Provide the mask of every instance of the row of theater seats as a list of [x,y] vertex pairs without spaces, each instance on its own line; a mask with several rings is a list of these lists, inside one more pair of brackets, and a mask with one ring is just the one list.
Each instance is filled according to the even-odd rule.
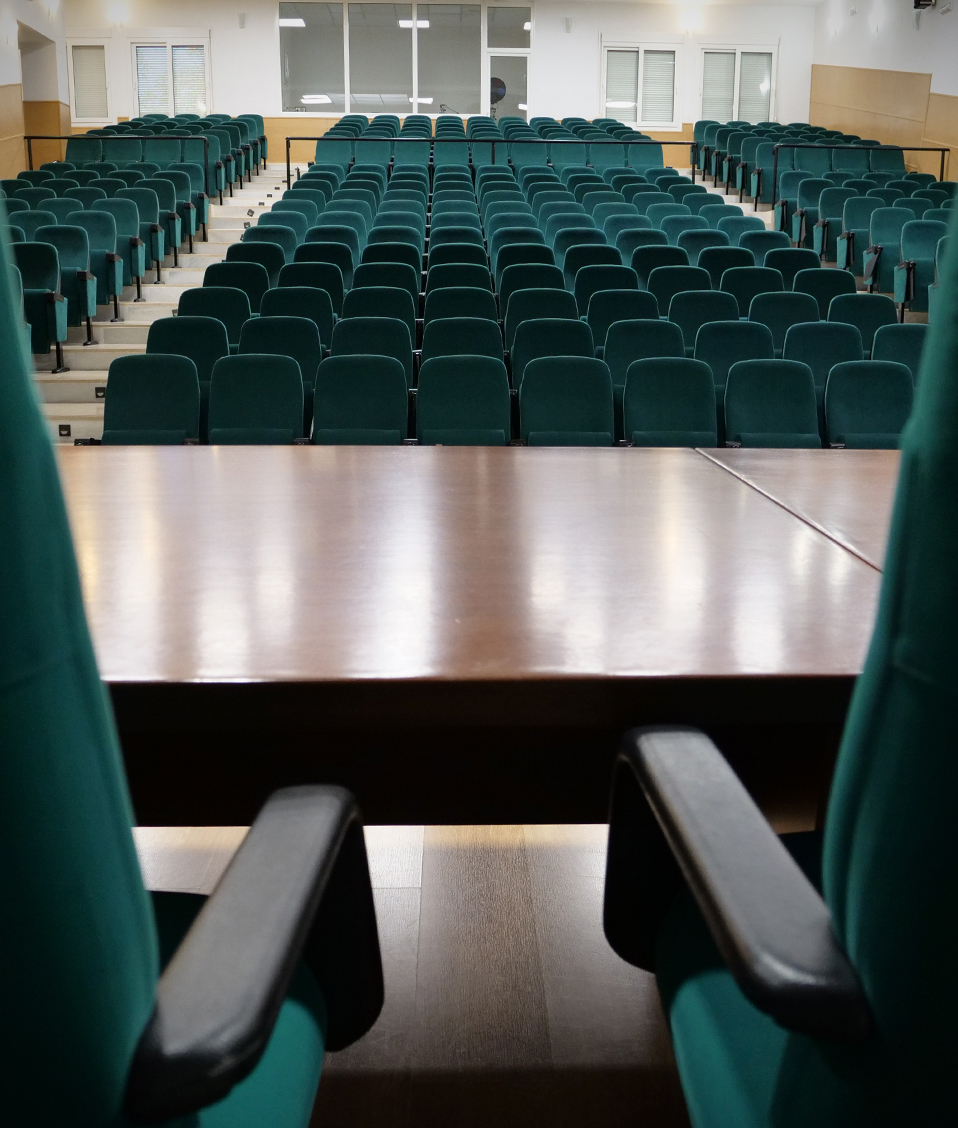
[[[323,188],[294,188],[227,252],[227,262],[208,268],[205,287],[184,294],[177,319],[161,329],[180,336],[177,351],[197,353],[183,339],[192,331],[196,342],[212,339],[202,326],[191,327],[183,316],[216,318],[226,329],[218,348],[296,355],[302,372],[315,372],[320,349],[337,359],[356,354],[388,357],[410,392],[416,383],[417,365],[454,356],[484,359],[464,367],[478,386],[482,369],[508,393],[510,382],[525,410],[512,423],[515,437],[556,440],[561,429],[530,425],[529,393],[522,392],[529,365],[561,358],[605,359],[593,413],[581,405],[567,412],[563,433],[578,442],[593,434],[641,441],[641,434],[672,434],[675,439],[741,441],[725,433],[724,407],[729,370],[741,360],[809,359],[818,442],[887,442],[904,421],[899,405],[908,402],[924,327],[897,325],[893,304],[883,295],[854,295],[854,281],[847,273],[821,269],[811,252],[781,247],[781,234],[747,230],[757,221],[739,214],[723,218],[750,221],[739,237],[760,239],[759,252],[798,259],[792,280],[809,289],[786,292],[780,271],[773,289],[760,266],[722,266],[715,292],[708,270],[690,267],[687,250],[656,243],[633,250],[641,271],[618,264],[587,263],[576,270],[571,293],[549,247],[551,262],[496,262],[498,286],[481,237],[500,213],[512,223],[533,213],[516,211],[518,198],[538,200],[539,185],[562,184],[562,178],[525,170],[508,188],[500,170],[480,170],[475,187],[469,171],[436,170],[424,286],[421,274],[428,198],[426,178],[410,170],[397,170],[391,180],[356,167],[347,177],[321,168],[304,177]],[[662,358],[696,360],[712,373],[709,398],[712,427],[637,427],[625,419],[626,386],[633,363]],[[824,409],[829,368],[870,355],[878,327],[885,327],[876,357],[895,356],[890,370],[883,362],[860,371],[874,374],[876,408],[890,411],[896,425],[830,431]],[[299,217],[317,204],[351,227],[345,242],[335,230],[311,229]],[[603,379],[612,384],[614,421],[610,431],[571,425],[600,412]],[[391,230],[399,213],[407,241],[359,244],[386,217]],[[437,242],[446,203],[457,235],[479,232],[470,242]],[[309,415],[312,379],[304,381],[305,420],[328,442],[328,418]],[[313,337],[297,351],[290,316],[313,319]],[[501,244],[508,258],[546,249],[544,241]],[[775,430],[739,428],[748,443],[758,435],[807,434],[783,424]],[[462,434],[510,433],[477,416]],[[403,435],[398,427],[362,427],[360,414],[345,431]],[[569,189],[596,185],[567,170],[561,192],[577,203]],[[416,407],[409,432],[420,437],[456,429],[421,425]],[[705,247],[701,254],[756,255],[749,247],[732,247]],[[201,387],[208,387],[217,356],[200,361]],[[589,366],[572,365],[573,379],[585,380]],[[171,348],[166,335],[147,350]],[[317,196],[305,209],[297,200],[305,193]],[[813,321],[832,312],[832,320],[821,327]],[[304,261],[315,253],[338,261]],[[434,392],[427,396],[427,419],[433,411]],[[375,397],[369,396],[369,423],[373,422]],[[316,405],[328,405],[328,396],[316,393]],[[596,245],[572,244],[589,254]],[[562,395],[570,405],[575,398],[569,388]],[[350,201],[366,205],[351,214]],[[512,238],[531,228],[513,228]],[[763,371],[797,371],[773,366]]]

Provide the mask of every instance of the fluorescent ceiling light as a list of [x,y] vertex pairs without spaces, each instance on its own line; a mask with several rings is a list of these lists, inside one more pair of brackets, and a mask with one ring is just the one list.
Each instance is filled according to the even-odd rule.
[[519,103],[518,102],[517,107],[517,108],[522,111],[527,111],[528,107],[527,108],[527,104]]
[[302,104],[331,104],[332,101],[330,97],[324,94],[310,94],[304,95],[300,99]]
[[[415,26],[419,29],[428,29],[430,26],[430,20],[415,20]],[[411,29],[413,26],[413,20],[409,19],[410,20],[398,20],[397,23],[400,28]]]
[[278,22],[280,27],[306,27],[305,20],[301,18],[280,18]]
[[[420,104],[427,105],[432,105],[435,99],[431,97],[424,97],[420,96],[417,100]],[[412,104],[414,100],[412,96],[409,97],[409,102]]]
[[625,109],[637,106],[635,102],[619,101],[606,101],[606,107],[608,108]]
[[531,21],[526,21],[523,25],[523,31],[532,31],[532,25]]

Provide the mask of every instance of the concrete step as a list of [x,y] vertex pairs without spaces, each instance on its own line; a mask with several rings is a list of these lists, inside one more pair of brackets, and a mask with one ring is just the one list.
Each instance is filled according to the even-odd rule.
[[[150,322],[137,319],[121,306],[121,312],[125,315],[123,321],[115,323],[94,321],[94,338],[103,344],[128,345],[145,345],[150,327]],[[69,327],[67,345],[82,345],[86,338],[85,327]],[[169,316],[172,309],[167,309],[166,313],[160,316]]]
[[[127,343],[104,343],[98,339],[101,329],[94,328],[94,335],[96,343],[90,346],[66,344],[63,349],[64,363],[70,370],[75,372],[108,370],[113,360],[121,356],[145,352],[145,341],[139,344]],[[48,355],[35,356],[34,361],[37,372],[50,372],[55,366],[55,354],[52,350]]]
[[57,374],[47,373],[38,373],[35,378],[42,402],[46,405],[66,405],[103,403],[108,374],[108,370],[84,371]]
[[97,403],[47,404],[43,405],[43,413],[52,438],[55,443],[72,444],[78,439],[102,438],[103,428],[103,401]]
[[[148,325],[159,318],[171,316],[178,303],[178,296],[183,291],[182,287],[175,288],[174,295],[170,301],[165,300],[169,289],[164,286],[157,286],[152,289],[161,292],[162,300],[152,301],[134,302],[132,298],[121,300],[120,311],[123,321],[119,323],[111,323],[112,307],[102,307],[94,324],[94,333],[98,332],[101,325],[104,329],[121,328],[124,324],[141,325]],[[85,339],[85,330],[77,329],[76,333],[80,333],[80,340]],[[73,335],[74,328],[67,331]]]

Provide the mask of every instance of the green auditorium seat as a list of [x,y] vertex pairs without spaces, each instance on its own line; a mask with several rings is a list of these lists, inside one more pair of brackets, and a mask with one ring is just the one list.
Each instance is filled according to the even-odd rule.
[[624,389],[624,434],[633,445],[648,447],[717,447],[715,393],[709,366],[701,362],[684,358],[658,357],[633,361],[629,366]]
[[90,268],[91,262],[89,239],[85,228],[63,225],[38,227],[35,233],[36,242],[52,244],[56,249],[59,261],[60,273],[59,291],[67,300],[67,324],[73,326],[86,325],[88,343],[92,341],[92,320],[96,315],[96,280]]
[[[655,228],[666,231],[668,238],[668,229],[662,226],[667,219],[683,218],[692,219],[692,214],[687,205],[675,203],[669,196],[669,202],[657,203],[650,205],[643,212]],[[697,226],[700,218],[696,216],[693,226]],[[702,223],[707,225],[707,221],[702,219]]]
[[752,299],[757,295],[784,290],[783,278],[776,269],[748,265],[748,267],[731,267],[723,273],[720,284],[720,289],[734,295],[738,302],[741,317],[747,317]]
[[170,166],[157,174],[157,179],[169,181],[172,185],[174,192],[174,209],[180,217],[183,230],[186,236],[190,254],[194,249],[194,240],[198,230],[199,220],[199,213],[196,205],[193,201],[193,190],[191,176],[183,170],[175,170]]
[[434,290],[451,287],[468,287],[492,290],[492,277],[487,266],[469,263],[449,263],[431,266],[427,269],[425,291],[427,295]]
[[638,275],[632,268],[620,265],[599,264],[584,266],[577,270],[574,277],[574,292],[576,305],[580,316],[587,314],[592,295],[598,291],[609,290],[638,289]]
[[519,388],[520,429],[522,441],[532,446],[612,446],[614,433],[612,385],[608,369],[604,362],[589,356],[562,354],[530,359]]
[[714,228],[728,235],[730,246],[740,246],[739,240],[746,233],[764,234],[768,230],[760,217],[752,215],[746,216],[727,215],[719,218]]
[[178,265],[178,254],[183,241],[183,227],[182,220],[176,208],[176,193],[171,181],[152,176],[138,183],[138,190],[151,190],[156,194],[159,211],[158,221],[163,227],[167,247],[173,252],[174,266]]
[[904,198],[905,194],[898,189],[890,188],[886,186],[879,187],[875,186],[866,193],[866,199],[875,199],[880,200],[881,206],[890,207],[894,207],[897,202]]
[[[244,233],[244,237],[248,232],[265,228],[270,229],[278,226],[285,227],[293,231],[295,238],[293,249],[305,240],[307,231],[319,225],[319,217],[312,224],[306,214],[297,210],[276,211],[272,209],[260,215],[255,226],[248,229]],[[293,252],[286,252],[291,256]]]
[[117,193],[127,186],[125,181],[121,179],[112,178],[101,178],[94,182],[94,186],[103,191],[106,195],[106,199],[112,199]]
[[913,381],[917,382],[923,348],[928,329],[927,325],[915,323],[882,326],[876,330],[873,340],[871,355],[872,360],[890,361],[902,364],[909,368]]
[[726,443],[748,447],[820,447],[815,389],[811,369],[803,363],[789,360],[747,360],[737,362],[729,368],[724,400]]
[[636,247],[632,253],[630,263],[631,267],[636,273],[640,287],[647,289],[650,275],[654,269],[667,266],[689,266],[688,254],[682,249],[661,244],[650,244]]
[[413,342],[406,324],[399,319],[383,316],[361,316],[337,321],[334,327],[330,347],[330,356],[341,356],[367,354],[391,357],[401,363],[408,388],[413,386]]
[[716,394],[719,442],[725,442],[723,407],[728,372],[733,365],[743,360],[774,360],[774,342],[770,331],[766,325],[740,321],[708,322],[701,326],[696,336],[693,358],[708,364],[712,371]]
[[103,211],[76,211],[68,217],[69,225],[82,228],[87,233],[90,250],[90,269],[94,276],[96,284],[96,302],[100,305],[114,303],[114,321],[120,321],[119,300],[123,287],[123,257],[117,251],[117,237],[116,222],[110,213]]
[[690,214],[668,215],[657,224],[658,228],[664,232],[670,245],[678,245],[680,237],[685,233],[690,231],[711,232],[706,220],[699,216]]
[[794,325],[819,321],[819,307],[815,298],[808,293],[787,292],[767,292],[756,294],[750,302],[748,316],[749,321],[766,325],[772,334],[776,357],[781,357],[787,333]]
[[353,289],[368,287],[395,287],[405,290],[417,306],[420,292],[420,274],[407,263],[364,263],[357,267],[354,273]]
[[754,257],[751,252],[743,248],[727,246],[705,247],[700,251],[697,266],[708,271],[713,289],[719,289],[722,277],[726,270],[738,267],[754,266]]
[[863,360],[835,364],[830,370],[825,388],[824,407],[828,441],[831,446],[874,449],[896,449],[899,445],[901,433],[911,413],[914,393],[912,374],[906,365],[891,361]]
[[62,345],[67,339],[67,301],[60,292],[60,265],[56,247],[48,243],[27,241],[12,246],[12,256],[21,277],[23,292],[22,305],[24,318],[30,328],[30,348],[33,355],[48,354],[51,346],[55,346],[56,357],[54,373],[65,372]]
[[9,239],[12,244],[17,243],[24,243],[26,240],[26,236],[23,229],[13,224],[9,224],[7,227],[7,231]]
[[543,244],[527,243],[516,243],[503,245],[498,252],[493,271],[497,286],[505,270],[510,266],[525,263],[536,263],[556,266],[553,250]]
[[703,288],[698,290],[685,290],[677,292],[672,296],[668,308],[668,320],[680,328],[685,344],[685,355],[690,358],[693,354],[698,329],[704,324],[715,321],[730,321],[739,317],[739,306],[735,296],[730,293]]
[[856,326],[861,334],[864,353],[866,359],[870,356],[874,335],[879,326],[896,324],[898,320],[895,305],[891,298],[880,294],[857,293],[840,295],[832,299],[829,305],[827,320],[831,322],[842,322]]
[[404,242],[390,241],[367,243],[361,258],[361,263],[386,262],[396,262],[405,263],[413,267],[417,271],[421,271],[422,263],[422,255],[417,245]]
[[88,187],[69,188],[62,196],[75,201],[75,207],[79,209],[86,209],[95,207],[98,202],[108,198],[106,191],[92,185]]
[[272,242],[254,241],[245,241],[231,244],[227,249],[225,262],[236,262],[257,263],[266,269],[270,287],[277,287],[280,273],[286,264],[286,254],[280,245]]
[[895,269],[901,258],[901,233],[904,226],[915,219],[914,214],[904,207],[878,208],[872,213],[869,231],[869,244],[864,251],[863,262],[863,279],[871,290],[883,293],[893,293]]
[[102,443],[110,445],[182,445],[188,440],[199,442],[200,410],[200,388],[195,362],[184,356],[169,354],[122,356],[111,362],[106,386]]
[[[288,314],[262,314],[257,318],[251,318],[244,323],[240,334],[239,355],[250,353],[279,356],[289,356],[296,360],[300,370],[304,386],[308,390],[310,400],[317,369],[322,359],[322,344],[319,326],[315,318]],[[282,296],[296,291],[279,289],[269,290],[268,294]]]
[[795,278],[799,270],[812,270],[820,267],[820,263],[814,251],[806,248],[781,248],[765,251],[764,267],[778,270],[782,275],[785,289],[790,291],[793,287]]
[[695,266],[699,265],[698,260],[699,256],[703,250],[715,247],[724,247],[729,245],[729,240],[726,233],[713,230],[706,226],[704,229],[698,228],[685,229],[677,236],[676,245],[688,255],[689,265]]
[[664,247],[668,245],[668,238],[663,231],[648,226],[644,228],[631,227],[620,231],[615,238],[615,247],[618,252],[623,265],[630,265],[635,251],[639,248],[655,246]]
[[503,361],[503,343],[501,331],[496,323],[488,319],[475,317],[451,317],[431,320],[424,328],[422,344],[421,360],[423,364],[429,359],[440,357],[486,356]]
[[16,179],[21,180],[34,187],[41,186],[47,181],[55,179],[54,172],[44,169],[38,169],[36,170],[25,170],[18,173]]
[[[483,246],[476,243],[445,243],[435,244],[431,243],[429,249],[427,257],[427,270],[434,265],[453,263],[470,263],[488,267],[488,259]],[[421,262],[415,269],[420,270]]]
[[203,287],[228,287],[241,290],[246,294],[252,315],[258,313],[262,296],[270,287],[270,277],[266,269],[261,263],[241,261],[228,261],[212,264],[205,269]]
[[802,269],[795,274],[792,287],[795,292],[811,294],[818,300],[821,319],[827,319],[831,302],[835,296],[855,296],[857,292],[854,276],[849,272],[819,267],[812,269]]
[[851,200],[858,198],[858,194],[854,190],[843,187],[824,189],[819,198],[817,207],[818,217],[812,231],[812,246],[822,261],[837,261],[837,242],[841,231],[845,205]]
[[939,241],[948,235],[948,223],[925,220],[907,222],[902,228],[900,248],[901,260],[894,273],[894,300],[898,306],[901,320],[907,307],[914,312],[928,312],[928,287],[934,283],[936,275],[936,253]]
[[309,241],[297,247],[294,257],[294,263],[326,263],[334,265],[338,268],[345,288],[351,287],[354,267],[354,259],[352,249],[346,243],[331,241]]
[[542,263],[520,263],[506,268],[502,271],[498,288],[499,310],[503,315],[507,308],[510,295],[516,290],[549,288],[564,289],[564,279],[561,271],[553,265]]
[[[55,180],[52,184],[52,188],[57,198],[62,199],[66,197],[68,192],[80,187],[79,181],[64,178]],[[44,195],[38,202],[31,206],[48,208],[54,201],[49,200],[48,190],[44,189]],[[17,197],[19,199],[24,197],[24,193],[20,192]],[[72,204],[73,210],[77,207],[74,201]]]
[[331,340],[335,317],[332,303],[328,290],[313,286],[289,284],[272,288],[263,295],[260,311],[260,318],[290,317],[297,318],[305,318],[312,321],[316,327],[323,346],[327,347]]
[[498,322],[498,311],[495,298],[491,291],[485,288],[469,287],[444,287],[431,291],[426,297],[424,307],[424,325],[437,318],[463,317],[479,317]]
[[[636,207],[638,214],[646,216],[654,226],[654,220],[647,214],[651,208],[664,205],[670,207],[675,206],[675,201],[668,193],[660,191],[655,185],[641,186],[634,186],[636,190],[632,193],[631,203]],[[691,214],[691,209],[686,205],[682,205],[688,208],[688,214]],[[648,187],[651,191],[640,190]]]
[[616,244],[620,234],[627,231],[646,230],[653,230],[651,223],[647,216],[636,214],[618,214],[609,216],[600,224],[609,244]]
[[739,237],[737,245],[752,252],[756,266],[760,267],[769,265],[765,261],[767,254],[774,250],[791,249],[791,242],[787,233],[779,231],[772,231],[767,230],[755,230],[742,232]]
[[742,208],[737,205],[727,205],[718,203],[700,206],[697,214],[707,220],[710,228],[719,230],[719,224],[723,219],[738,218],[743,218],[744,214]]
[[408,402],[407,379],[402,362],[389,356],[366,354],[329,356],[319,367],[315,385],[312,443],[323,445],[385,445],[401,443],[408,435]]
[[507,373],[502,360],[483,355],[457,355],[436,357],[424,361],[420,370],[416,403],[417,437],[422,444],[463,445],[507,445],[510,437],[511,402]]
[[237,350],[243,325],[251,318],[250,300],[246,292],[236,287],[211,284],[185,290],[179,299],[178,316],[203,317],[212,317],[220,321],[226,329],[228,342],[233,353]]
[[520,390],[526,365],[535,359],[556,356],[594,358],[594,346],[590,326],[576,318],[543,318],[534,320],[529,319],[519,323],[510,349],[513,385]]
[[622,198],[597,204],[592,211],[593,218],[599,228],[605,230],[606,221],[612,218],[624,218],[639,221],[641,218],[636,207],[630,203],[626,203]]
[[[332,310],[337,316],[341,314],[344,300],[343,276],[340,267],[333,263],[325,262],[294,262],[283,267],[280,271],[278,282],[279,288],[302,287],[317,289],[327,292]],[[323,336],[324,342],[328,343],[329,337]]]
[[[348,248],[354,265],[360,261],[361,251],[367,240],[365,226],[361,216],[354,212],[336,211],[329,209],[320,216],[316,227],[309,229],[306,236],[306,242],[340,243]],[[410,236],[416,234],[410,230]],[[378,241],[386,241],[384,238]]]
[[824,435],[824,392],[829,371],[835,364],[847,361],[859,361],[864,358],[860,331],[853,325],[823,321],[796,324],[787,331],[782,354],[783,358],[802,362],[808,365],[813,374],[819,411],[820,432]]
[[645,290],[632,289],[606,289],[593,292],[589,301],[586,315],[584,319],[592,331],[596,356],[603,360],[606,340],[609,329],[615,322],[656,318],[658,313],[658,305],[654,296]]
[[226,327],[219,319],[206,316],[180,316],[161,318],[151,323],[148,333],[146,351],[147,355],[169,353],[188,357],[195,365],[200,384],[201,398],[200,438],[205,441],[207,431],[207,415],[208,395],[213,366],[217,360],[230,354]]
[[707,271],[700,267],[677,265],[657,267],[650,271],[645,288],[657,299],[660,316],[667,317],[670,303],[674,295],[683,291],[704,290],[711,290],[711,280]]
[[513,291],[509,298],[504,318],[504,333],[506,349],[512,350],[515,340],[517,330],[523,322],[547,319],[565,319],[578,321],[579,315],[576,301],[573,295],[564,289],[552,288],[531,288]]
[[304,400],[303,379],[298,364],[292,357],[247,353],[220,359],[214,364],[209,394],[209,440],[211,444],[288,444],[303,437]]
[[20,187],[13,199],[25,204],[32,210],[40,210],[44,209],[46,201],[57,198],[57,193],[53,188],[39,187]]
[[27,202],[14,197],[7,197],[5,200],[5,206],[8,217],[15,214],[24,215],[31,213],[32,210]]
[[345,296],[342,315],[343,319],[354,317],[385,317],[398,319],[405,324],[409,332],[411,342],[415,343],[417,334],[416,329],[416,306],[411,296],[407,290],[394,287],[370,287],[352,288]]
[[[340,913],[327,927],[361,955],[358,979],[341,959],[320,965],[314,955],[327,934],[312,931],[313,917],[333,907],[320,897],[341,840],[348,843],[336,869],[351,886],[365,866],[352,808],[338,791],[306,790],[275,796],[209,900],[146,894],[130,829],[133,818],[113,719],[91,645],[56,467],[22,347],[5,348],[0,428],[8,460],[3,527],[18,551],[9,553],[4,575],[6,651],[2,710],[7,734],[16,734],[4,758],[2,826],[9,873],[4,902],[18,926],[3,933],[4,1011],[17,1037],[7,1040],[4,1055],[4,1114],[15,1124],[188,1122],[234,1128],[261,1119],[277,1128],[306,1128],[325,1048],[336,1043],[336,1031],[368,1029],[380,1009],[382,994],[368,878],[361,898],[365,925],[347,939]],[[336,1019],[336,992],[325,1003],[318,983],[345,977],[362,992],[368,974],[370,1006],[356,1006],[357,993]],[[0,339],[18,341],[19,319],[8,288],[0,302]],[[332,851],[306,843],[297,828],[309,822],[320,827],[313,839],[334,840]],[[188,939],[173,961],[161,956],[160,932],[172,950],[189,928]],[[298,965],[303,950],[320,977]],[[290,851],[299,851],[304,862],[291,872]]]
[[27,209],[21,212],[12,213],[9,204],[14,201],[6,200],[5,205],[9,215],[16,214],[15,225],[22,230],[26,241],[33,241],[37,228],[45,226],[57,224],[57,218],[52,212],[31,210]]

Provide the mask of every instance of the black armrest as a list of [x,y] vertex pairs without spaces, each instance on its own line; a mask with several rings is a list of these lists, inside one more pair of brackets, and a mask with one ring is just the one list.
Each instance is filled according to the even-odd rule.
[[869,1007],[855,973],[834,936],[827,906],[766,822],[737,777],[707,736],[691,728],[634,729],[624,740],[616,769],[607,864],[605,926],[611,945],[625,957],[652,955],[658,926],[684,879],[732,976],[752,1003],[788,1029],[840,1042],[856,1043],[868,1036],[872,1025]]
[[898,266],[905,268],[906,274],[906,285],[904,301],[909,302],[914,298],[915,282],[915,274],[917,264],[915,260],[902,260]]
[[129,246],[134,247],[143,246],[143,240],[137,236],[133,236],[129,238]]
[[56,291],[49,291],[45,291],[46,301],[50,304],[66,301],[65,297],[60,293]]
[[150,223],[150,229],[151,233],[162,233],[163,229],[160,223]]
[[866,248],[863,255],[864,261],[864,266],[863,279],[867,282],[871,280],[881,256],[883,249],[883,245],[873,245]]
[[76,276],[79,281],[94,281],[96,276],[89,270],[83,270],[81,269],[76,271]]
[[122,262],[122,257],[120,254],[113,252],[106,252],[106,261],[111,262]]
[[157,987],[155,1009],[139,1041],[127,1082],[126,1109],[135,1121],[158,1124],[219,1101],[255,1068],[265,1048],[301,956],[319,980],[327,1009],[327,1049],[342,1048],[366,1032],[380,1013],[383,991],[379,946],[362,829],[356,806],[350,794],[336,787],[307,786],[279,790],[268,800],[222,878],[164,972]]

